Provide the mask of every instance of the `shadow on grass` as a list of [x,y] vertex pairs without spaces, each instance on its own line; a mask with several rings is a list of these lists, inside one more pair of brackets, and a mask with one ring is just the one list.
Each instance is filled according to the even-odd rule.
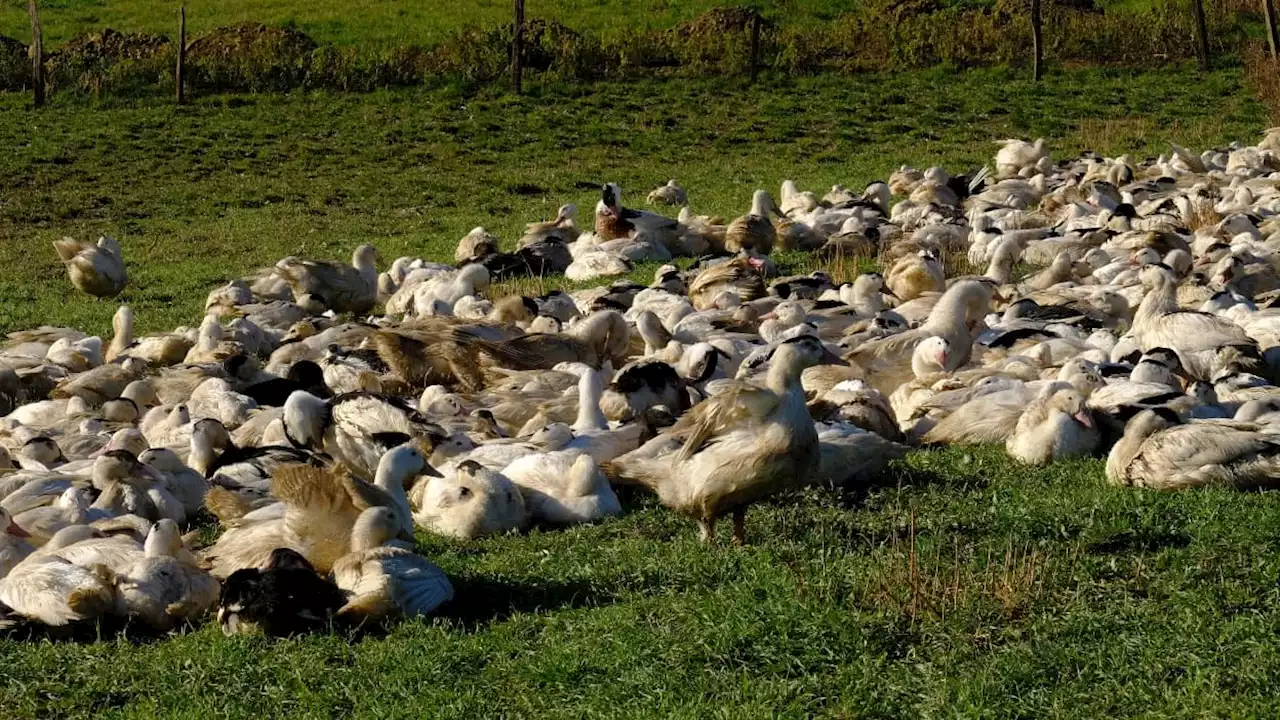
[[517,614],[545,612],[557,610],[608,605],[618,601],[617,594],[586,583],[545,580],[534,582],[524,582],[479,576],[459,576],[451,579],[455,589],[455,598],[438,613],[439,618],[458,622],[464,632],[475,632],[492,623],[503,621]]
[[56,643],[93,644],[106,641],[123,640],[135,646],[140,646],[168,639],[177,634],[198,629],[199,625],[176,629],[171,632],[156,631],[130,620],[108,616],[94,620],[73,622],[63,626],[49,626],[37,621],[29,620],[13,612],[11,608],[0,603],[0,637],[16,641],[46,641]]
[[843,486],[831,488],[840,507],[844,509],[863,509],[870,495],[878,490],[923,488],[928,487],[966,492],[984,489],[991,484],[990,478],[973,473],[953,473],[943,474],[930,469],[914,467],[901,461],[894,461],[885,472],[860,482],[856,480]]
[[1189,546],[1194,538],[1184,532],[1139,529],[1121,531],[1103,540],[1088,545],[1088,552],[1096,554],[1152,553],[1165,549],[1181,549]]

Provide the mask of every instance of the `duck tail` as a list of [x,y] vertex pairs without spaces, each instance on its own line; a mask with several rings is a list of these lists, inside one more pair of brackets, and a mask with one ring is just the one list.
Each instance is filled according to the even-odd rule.
[[609,482],[613,485],[621,485],[642,486],[652,488],[653,484],[649,478],[649,474],[635,462],[608,461],[600,464],[600,468]]
[[65,263],[73,259],[82,249],[82,245],[80,241],[70,238],[62,238],[64,239],[54,241],[53,245],[61,261]]
[[341,608],[337,612],[334,618],[348,622],[355,622],[362,625],[368,623],[376,624],[388,615],[389,609],[384,601],[372,593],[353,597]]
[[115,594],[114,575],[109,569],[102,565],[94,565],[92,571],[99,582],[77,588],[69,593],[66,601],[70,611],[81,618],[92,618],[104,614],[112,609],[115,603]]
[[253,509],[250,502],[228,489],[215,485],[210,488],[206,496],[205,503],[206,508],[217,517],[222,524],[227,525],[239,520]]

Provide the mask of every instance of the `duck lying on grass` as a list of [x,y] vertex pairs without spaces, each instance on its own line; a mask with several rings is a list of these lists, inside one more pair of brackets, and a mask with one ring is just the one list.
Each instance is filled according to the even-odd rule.
[[[749,213],[731,221],[690,211],[689,192],[673,181],[650,194],[650,203],[681,205],[678,218],[625,207],[618,184],[602,185],[589,232],[578,230],[573,203],[529,224],[511,253],[494,234],[477,227],[459,243],[454,266],[406,255],[379,275],[373,246],[356,247],[350,263],[292,257],[211,290],[204,316],[168,333],[136,337],[134,309],[119,307],[109,343],[71,328],[41,327],[9,334],[0,357],[0,627],[73,628],[112,619],[160,633],[201,621],[215,605],[223,631],[288,635],[337,627],[366,627],[433,615],[455,595],[446,569],[415,551],[416,529],[465,545],[495,534],[613,521],[628,508],[616,485],[635,484],[655,493],[661,504],[696,520],[704,542],[728,514],[736,543],[746,542],[746,508],[803,486],[844,489],[866,485],[910,445],[1001,444],[1016,461],[1036,465],[1076,456],[1106,456],[1109,482],[1155,489],[1272,487],[1280,452],[1280,328],[1274,246],[1280,197],[1275,147],[1242,146],[1195,155],[1180,147],[1152,161],[1086,156],[1053,161],[1044,142],[1007,141],[995,157],[995,170],[954,177],[941,168],[903,169],[857,194],[838,185],[821,196],[785,180],[776,205],[767,191],[754,191]],[[120,293],[126,281],[118,243],[106,237],[94,244],[64,241],[56,245],[75,286],[100,298]],[[566,271],[585,277],[618,271],[643,260],[662,263],[651,280],[525,296],[501,293],[498,279]],[[795,268],[794,251],[821,259],[853,252],[882,259],[885,271],[858,274],[850,265]],[[219,521],[202,548],[181,533],[208,511]]]

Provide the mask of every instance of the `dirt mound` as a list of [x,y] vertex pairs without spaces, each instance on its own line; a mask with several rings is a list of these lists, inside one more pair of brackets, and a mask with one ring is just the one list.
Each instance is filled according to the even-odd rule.
[[[683,38],[713,38],[728,33],[739,33],[749,29],[756,14],[754,9],[742,5],[709,9],[692,20],[677,26],[676,33]],[[768,26],[767,20],[761,26]]]
[[273,53],[282,59],[308,55],[318,47],[317,42],[299,30],[283,27],[271,27],[261,24],[246,23],[238,25],[218,28],[194,40],[188,47],[188,56],[194,59],[213,58],[222,59],[259,58]]
[[0,34],[0,90],[20,90],[28,84],[30,79],[30,64],[27,54],[28,50],[26,45],[12,38]]
[[[1046,0],[1044,6],[1046,11],[1062,10],[1081,13],[1103,14],[1105,10],[1094,0]],[[1026,0],[996,0],[994,7],[996,13],[1012,17],[1026,16],[1027,10]]]
[[1079,12],[1086,12],[1090,13],[1103,14],[1104,10],[1095,0],[1049,0],[1048,5],[1062,8]]
[[50,61],[56,64],[62,62],[86,64],[101,63],[107,64],[123,60],[140,60],[147,59],[167,51],[170,43],[169,39],[162,35],[153,35],[142,33],[123,33],[106,27],[106,29],[77,36],[48,54]]
[[525,67],[540,72],[550,69],[558,56],[562,54],[565,48],[573,47],[582,44],[582,35],[558,22],[539,19],[526,21],[523,36],[523,62]]
[[188,49],[193,82],[196,86],[221,90],[286,91],[302,83],[312,64],[312,56],[318,45],[312,38],[297,30],[285,27],[271,27],[260,24],[243,24],[216,29],[192,42]]
[[19,41],[7,36],[0,35],[0,57],[6,57],[19,54],[25,57],[27,54],[27,46]]

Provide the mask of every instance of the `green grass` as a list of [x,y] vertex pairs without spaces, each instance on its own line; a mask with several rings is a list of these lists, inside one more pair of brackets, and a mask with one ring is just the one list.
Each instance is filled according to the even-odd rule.
[[[384,45],[411,43],[431,44],[451,32],[468,25],[491,26],[512,22],[511,0],[434,0],[416,3],[397,0],[364,0],[353,13],[352,3],[333,0],[186,0],[188,33],[197,35],[219,27],[245,22],[295,26],[319,41],[345,45],[367,44]],[[641,29],[664,29],[689,20],[709,9],[742,3],[725,0],[690,0],[650,2],[627,2],[623,0],[531,0],[526,5],[527,17],[555,20],[575,29],[618,35]],[[177,3],[161,0],[42,0],[40,10],[46,44],[55,46],[78,34],[107,27],[121,31],[176,35]],[[827,21],[851,9],[851,4],[834,0],[790,0],[786,4],[758,3],[765,15],[780,22],[810,24]],[[31,36],[26,0],[0,0],[0,34],[28,41]],[[1103,0],[1102,6],[1125,3],[1134,6],[1133,0]],[[1150,0],[1138,0],[1137,8]],[[979,4],[991,4],[989,0],[979,0]]]
[[[95,644],[0,642],[0,716],[25,717],[529,717],[1183,717],[1276,715],[1280,495],[1205,491],[1160,495],[1107,487],[1098,460],[1023,471],[994,450],[915,453],[876,488],[845,497],[810,490],[751,509],[748,548],[701,547],[691,524],[642,496],[625,496],[626,516],[602,524],[459,544],[421,536],[422,550],[455,578],[459,597],[441,620],[400,625],[383,638],[325,636],[278,642],[223,638],[214,627],[140,645],[110,638]],[[115,305],[72,294],[48,242],[64,234],[114,233],[123,242],[134,285],[125,293],[147,330],[197,322],[205,292],[218,283],[290,253],[337,258],[370,240],[386,255],[450,256],[457,238],[479,223],[510,241],[523,224],[573,200],[589,213],[599,181],[618,180],[636,203],[651,186],[675,176],[688,188],[697,211],[745,212],[751,191],[789,178],[818,191],[837,181],[856,188],[904,163],[966,169],[991,161],[995,138],[1046,135],[1056,157],[1082,149],[1157,155],[1171,138],[1194,149],[1260,135],[1265,114],[1231,69],[1203,75],[1172,67],[1152,75],[1098,70],[1056,73],[1037,86],[1008,71],[908,73],[794,80],[769,77],[751,90],[726,82],[635,83],[566,89],[539,86],[529,98],[428,89],[377,94],[202,97],[191,107],[61,99],[41,112],[26,110],[24,98],[0,95],[0,234],[0,330],[65,323],[105,332]]]
[[858,77],[768,78],[753,89],[727,82],[655,82],[536,89],[532,97],[426,89],[361,95],[323,94],[202,97],[191,107],[176,108],[161,101],[87,103],[67,96],[45,111],[30,112],[25,96],[0,95],[0,226],[0,331],[63,322],[97,332],[107,332],[114,305],[73,294],[49,243],[62,236],[115,235],[123,244],[132,282],[121,299],[134,305],[142,330],[196,322],[209,288],[290,254],[346,259],[360,242],[374,242],[388,260],[406,254],[451,257],[458,238],[479,224],[511,242],[527,221],[550,218],[562,202],[577,202],[587,223],[602,181],[620,181],[630,204],[641,204],[648,190],[674,176],[688,189],[695,210],[732,216],[747,211],[753,187],[776,188],[785,177],[820,192],[838,182],[857,188],[905,163],[969,170],[990,162],[999,138],[1047,136],[1056,154],[1092,150],[1142,155],[1166,152],[1169,138],[1191,147],[1257,137],[1265,124],[1263,110],[1242,88],[1238,69],[1205,75],[1172,69],[1152,74],[1094,70],[1057,73],[1038,86],[1006,70],[960,73],[944,70]]
[[917,453],[880,488],[840,500],[815,491],[779,499],[749,512],[750,546],[730,548],[723,528],[719,547],[700,547],[691,524],[644,499],[628,501],[627,516],[591,527],[490,539],[464,546],[423,537],[423,550],[455,578],[460,597],[441,620],[400,625],[383,638],[327,636],[277,642],[221,636],[215,627],[140,645],[110,639],[94,645],[0,643],[0,699],[7,718],[56,717],[621,717],[1272,717],[1280,708],[1273,691],[1280,674],[1277,547],[1280,543],[1280,495],[1211,490],[1164,495],[1107,487],[1097,461],[1066,463],[1040,472],[1014,469],[999,451],[953,452]]

